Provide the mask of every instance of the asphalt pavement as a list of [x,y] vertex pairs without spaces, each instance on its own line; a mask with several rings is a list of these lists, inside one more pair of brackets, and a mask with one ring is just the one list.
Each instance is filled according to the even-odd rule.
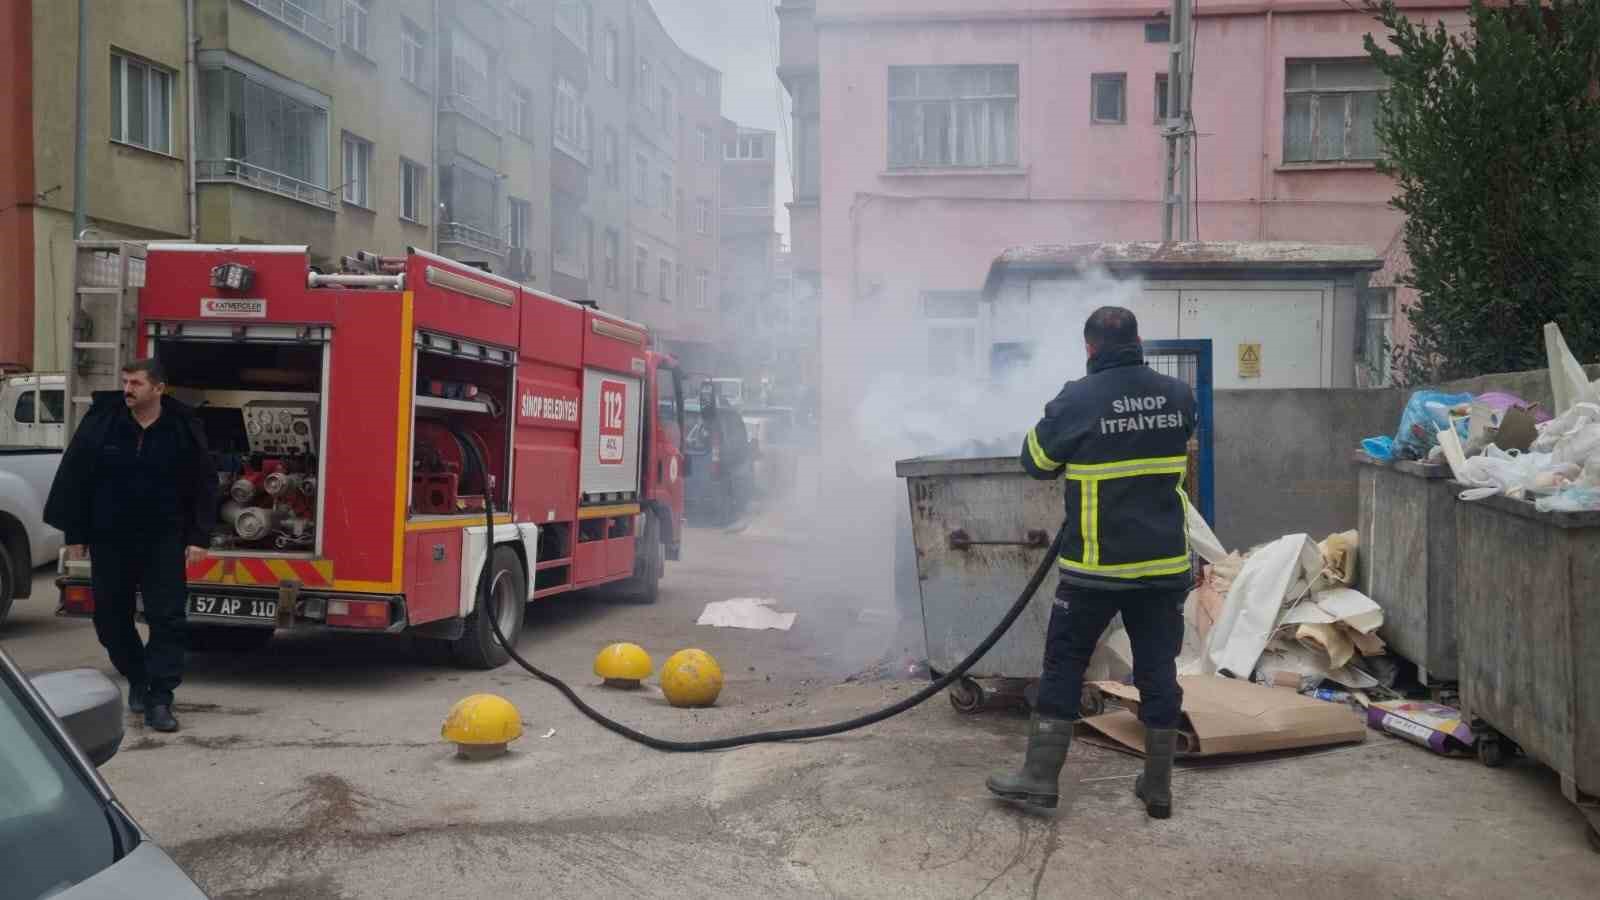
[[[1350,748],[1183,768],[1175,778],[1176,816],[1162,823],[1147,818],[1130,793],[1137,759],[1080,741],[1072,749],[1061,810],[1049,816],[990,800],[982,786],[986,771],[1021,754],[1025,719],[1015,711],[959,716],[942,697],[878,726],[827,740],[689,755],[652,752],[595,727],[548,687],[512,667],[471,673],[422,663],[404,639],[310,635],[281,638],[249,655],[195,654],[177,700],[182,732],[157,735],[132,718],[123,751],[101,770],[133,814],[213,896],[224,898],[733,897],[1132,897],[1175,896],[1338,898],[1494,896],[1592,897],[1600,866],[1550,771],[1524,761],[1496,771],[1375,734]],[[590,593],[531,606],[520,648],[606,712],[655,735],[694,738],[843,719],[897,700],[927,682],[909,668],[920,653],[917,622],[895,622],[889,600],[843,593],[805,539],[786,528],[761,523],[728,531],[692,530],[681,563],[670,564],[659,603],[641,607]],[[615,639],[641,643],[659,663],[678,648],[697,646],[717,656],[728,678],[720,703],[708,711],[673,710],[653,687],[627,694],[602,687],[590,671],[595,651]],[[54,617],[53,590],[42,576],[38,594],[19,603],[0,638],[26,670],[108,667],[88,622]],[[519,706],[526,734],[499,760],[465,763],[439,737],[440,724],[456,699],[480,691],[499,693]],[[715,629],[694,624],[706,601],[768,596],[799,617],[788,632]]]

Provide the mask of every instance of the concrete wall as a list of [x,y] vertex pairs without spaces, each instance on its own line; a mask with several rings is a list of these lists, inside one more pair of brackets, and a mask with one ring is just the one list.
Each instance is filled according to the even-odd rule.
[[[1357,527],[1357,467],[1352,460],[1362,438],[1395,434],[1409,390],[1310,390],[1220,391],[1214,395],[1216,532],[1227,548],[1240,550],[1289,533],[1305,532],[1318,539],[1330,533]],[[1484,376],[1446,384],[1442,389],[1452,392],[1506,392],[1548,405],[1552,403],[1548,372],[1542,370]],[[1600,378],[1600,365],[1586,367],[1591,379]]]

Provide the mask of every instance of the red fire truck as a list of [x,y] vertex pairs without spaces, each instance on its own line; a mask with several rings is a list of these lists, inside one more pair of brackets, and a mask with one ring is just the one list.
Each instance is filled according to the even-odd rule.
[[[682,539],[684,458],[681,448],[682,393],[672,357],[653,351],[644,326],[413,248],[402,257],[348,256],[337,275],[311,269],[306,246],[168,244],[143,247],[143,287],[136,288],[135,336],[123,355],[151,355],[163,362],[171,394],[195,407],[208,435],[221,498],[208,560],[188,568],[190,628],[197,643],[241,648],[264,642],[283,627],[414,634],[425,651],[467,667],[492,668],[507,660],[478,604],[480,577],[488,577],[503,634],[519,633],[526,602],[603,584],[653,602],[666,560],[678,558]],[[60,586],[65,614],[93,611],[88,562],[64,564]],[[73,421],[89,399],[80,378]],[[486,520],[487,503],[496,511],[492,536]]]

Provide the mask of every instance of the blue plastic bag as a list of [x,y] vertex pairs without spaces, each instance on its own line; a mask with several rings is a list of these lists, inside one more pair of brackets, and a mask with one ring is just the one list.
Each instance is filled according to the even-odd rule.
[[[1438,432],[1451,426],[1449,411],[1454,407],[1470,404],[1474,398],[1470,393],[1450,394],[1422,389],[1412,394],[1403,412],[1398,431],[1393,440],[1392,458],[1407,460],[1426,459],[1431,448],[1436,445]],[[1454,426],[1464,442],[1467,437],[1467,422],[1464,415]]]
[[1394,439],[1388,436],[1377,436],[1364,439],[1361,443],[1361,448],[1368,457],[1380,462],[1387,462],[1393,459]]

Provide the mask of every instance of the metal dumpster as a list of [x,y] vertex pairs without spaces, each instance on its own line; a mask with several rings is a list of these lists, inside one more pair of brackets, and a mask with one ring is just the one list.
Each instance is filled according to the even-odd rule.
[[1427,681],[1455,681],[1458,673],[1455,597],[1456,555],[1456,489],[1449,483],[1449,467],[1408,461],[1380,462],[1357,452],[1360,549],[1358,588],[1383,608],[1385,621],[1379,633],[1391,650],[1418,665]]
[[[1016,599],[1045,554],[1064,515],[1063,481],[1036,481],[1026,476],[1015,456],[992,458],[921,458],[897,462],[896,473],[907,481],[918,584],[929,666],[935,674],[950,671],[983,641]],[[1053,567],[1031,602],[1006,635],[948,692],[955,709],[969,713],[1000,702],[1031,702],[1032,689],[1040,676],[1048,621],[1058,579]],[[1122,639],[1119,620],[1114,620],[1088,672],[1090,678],[1120,678],[1128,674],[1105,649],[1108,641]],[[1086,716],[1096,713],[1099,693],[1085,691]]]
[[1600,513],[1539,513],[1531,502],[1498,496],[1475,502],[1458,501],[1455,510],[1457,545],[1457,620],[1460,687],[1464,714],[1480,722],[1479,756],[1489,766],[1504,762],[1510,740],[1559,774],[1564,795],[1586,812],[1591,843],[1600,851],[1600,668]]

